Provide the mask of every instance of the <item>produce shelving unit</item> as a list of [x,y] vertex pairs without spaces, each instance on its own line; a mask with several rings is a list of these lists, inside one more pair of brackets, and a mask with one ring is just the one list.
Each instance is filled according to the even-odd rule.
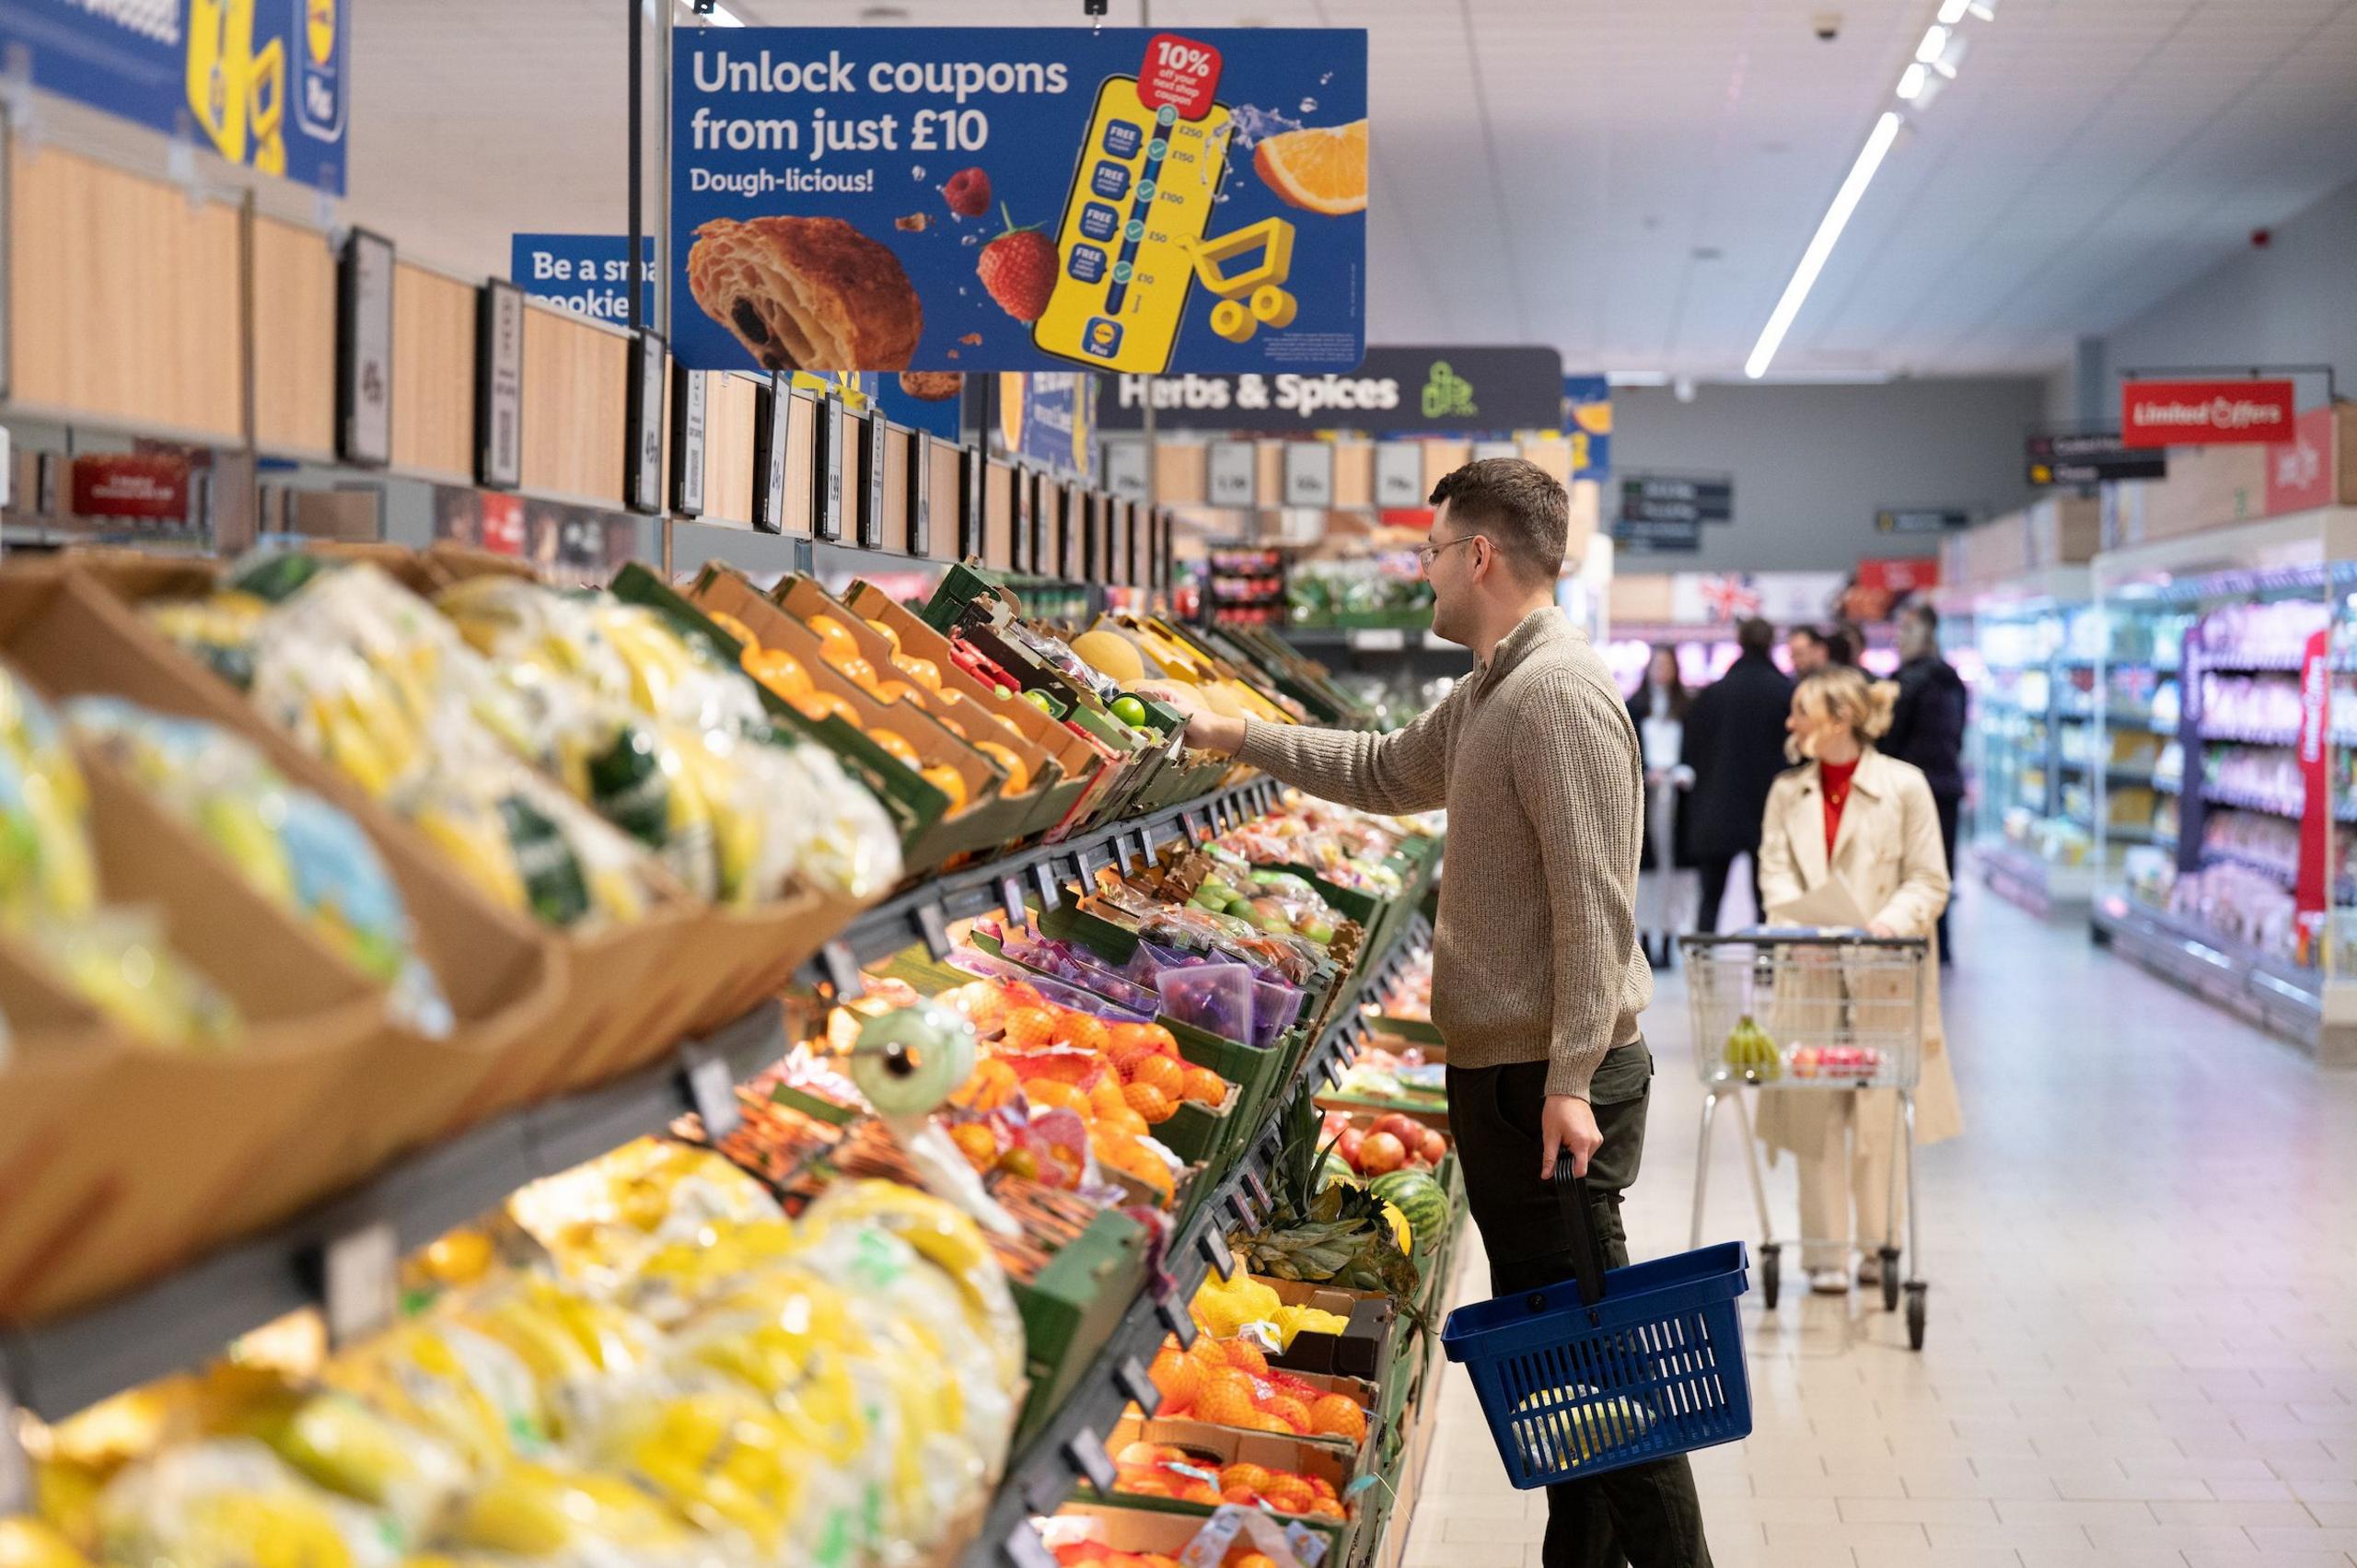
[[[1112,1464],[1105,1450],[1105,1435],[1132,1400],[1150,1415],[1160,1400],[1144,1369],[1167,1334],[1190,1342],[1194,1330],[1188,1308],[1196,1289],[1214,1268],[1225,1279],[1237,1267],[1224,1237],[1229,1225],[1251,1223],[1267,1205],[1266,1174],[1276,1153],[1275,1104],[1269,1117],[1233,1169],[1172,1238],[1165,1257],[1163,1282],[1154,1282],[1133,1301],[1067,1399],[1025,1448],[1014,1455],[981,1528],[962,1560],[965,1568],[1039,1568],[1053,1562],[1029,1522],[1034,1515],[1053,1512],[1085,1479],[1103,1493],[1111,1490]],[[1397,935],[1381,952],[1364,955],[1349,993],[1339,999],[1329,1025],[1306,1058],[1297,1081],[1306,1086],[1341,1081],[1343,1064],[1369,1031],[1357,1004],[1386,990],[1411,952],[1431,934],[1421,914],[1395,925]]]
[[[788,1044],[781,1006],[772,1002],[701,1040],[681,1041],[672,1058],[604,1086],[518,1109],[405,1158],[351,1191],[273,1229],[86,1310],[35,1328],[0,1330],[0,1383],[12,1401],[51,1420],[165,1374],[211,1359],[227,1342],[287,1313],[311,1306],[340,1318],[348,1304],[329,1301],[329,1249],[372,1244],[387,1226],[397,1256],[421,1246],[499,1202],[516,1189],[666,1128],[779,1060]],[[1128,844],[1153,846],[1180,832],[1213,832],[1274,802],[1275,784],[1259,777],[1214,795],[923,883],[867,911],[806,967],[805,978],[843,991],[837,977],[848,974],[855,992],[857,967],[928,939],[943,921],[979,914],[999,905],[1009,884],[1039,895],[1062,877],[1084,877]]]
[[[333,1200],[97,1306],[35,1328],[0,1331],[0,1403],[55,1420],[113,1394],[211,1361],[233,1340],[294,1311],[316,1307],[330,1321],[366,1325],[389,1309],[394,1260],[496,1205],[519,1187],[670,1127],[683,1114],[707,1113],[785,1053],[791,1036],[783,1005],[772,1001],[618,1082],[505,1114],[401,1160]],[[1167,1335],[1193,1336],[1188,1304],[1208,1273],[1234,1272],[1225,1236],[1232,1225],[1255,1223],[1270,1202],[1266,1177],[1277,1151],[1275,1101],[1239,1155],[1170,1237],[1161,1261],[1061,1402],[1017,1451],[956,1560],[973,1567],[1051,1562],[1030,1520],[1062,1504],[1084,1480],[1111,1485],[1104,1438],[1132,1401],[1152,1413],[1160,1397],[1144,1371]],[[949,923],[1001,911],[1050,907],[1107,864],[1148,855],[1175,838],[1199,842],[1275,805],[1280,786],[1257,776],[1212,794],[930,877],[865,911],[805,966],[798,979],[837,999],[857,994],[860,968],[917,947],[946,951]],[[1381,919],[1295,1074],[1304,1092],[1337,1082],[1369,1030],[1361,1004],[1387,991],[1410,954],[1430,940],[1430,924],[1416,906],[1429,888],[1428,874],[1407,890],[1399,917]],[[1350,1562],[1366,1562],[1385,1540],[1388,1519],[1376,1516],[1353,1537]],[[0,1508],[12,1504],[11,1477],[22,1478],[11,1446],[0,1450]],[[1446,1273],[1454,1248],[1432,1268]]]

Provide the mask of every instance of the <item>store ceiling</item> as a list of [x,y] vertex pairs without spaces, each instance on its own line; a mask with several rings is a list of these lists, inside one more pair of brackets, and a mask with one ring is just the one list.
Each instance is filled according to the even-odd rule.
[[[1734,376],[1938,4],[1926,0],[1151,0],[1155,26],[1367,26],[1372,56],[1371,334],[1387,342],[1552,343],[1571,366]],[[1864,199],[1773,368],[1779,377],[2045,371],[2068,360],[2072,339],[2132,317],[2357,173],[2357,0],[1997,0],[1995,20],[1965,22],[1971,47],[1955,82],[1915,117]],[[412,250],[464,269],[505,270],[509,230],[620,230],[622,208],[624,0],[372,0],[358,6],[353,214],[400,236]],[[1081,0],[727,0],[749,22],[1077,25]],[[1811,18],[1840,12],[1839,38],[1819,42]],[[1113,0],[1115,24],[1137,22],[1139,0]]]

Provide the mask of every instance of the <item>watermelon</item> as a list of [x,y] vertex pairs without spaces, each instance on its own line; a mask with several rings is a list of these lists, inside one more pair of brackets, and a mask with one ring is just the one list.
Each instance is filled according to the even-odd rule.
[[1450,1225],[1451,1208],[1445,1191],[1430,1174],[1417,1170],[1401,1170],[1380,1176],[1370,1184],[1371,1192],[1398,1208],[1407,1220],[1418,1251],[1429,1252],[1441,1240]]

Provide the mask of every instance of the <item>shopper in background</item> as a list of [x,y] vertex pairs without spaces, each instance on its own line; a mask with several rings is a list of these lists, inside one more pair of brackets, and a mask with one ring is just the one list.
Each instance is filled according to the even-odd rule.
[[[1764,620],[1751,617],[1737,626],[1738,657],[1716,682],[1698,693],[1689,710],[1683,732],[1681,760],[1694,778],[1684,805],[1689,825],[1685,832],[1701,877],[1697,928],[1709,934],[1717,932],[1725,888],[1737,856],[1750,855],[1755,915],[1760,909],[1758,855],[1761,814],[1775,778],[1784,766],[1785,721],[1793,686],[1771,660],[1775,629]],[[1794,628],[1790,644],[1797,656],[1805,629]]]
[[1830,660],[1825,634],[1816,628],[1804,624],[1794,624],[1786,633],[1787,657],[1794,679],[1802,679],[1826,667]]
[[[1889,729],[1879,746],[1884,754],[1914,765],[1926,775],[1937,809],[1945,860],[1954,877],[1959,808],[1965,786],[1961,758],[1968,718],[1968,694],[1961,678],[1943,656],[1938,640],[1939,615],[1930,604],[1913,599],[1900,610],[1897,621],[1901,664],[1897,673],[1898,693]],[[1948,911],[1944,907],[1937,922],[1941,963],[1953,963]]]
[[[1829,668],[1802,681],[1792,698],[1789,725],[1794,768],[1777,780],[1767,807],[1760,848],[1762,890],[1770,915],[1837,879],[1876,936],[1932,937],[1950,886],[1932,790],[1920,769],[1877,751],[1875,742],[1888,727],[1898,688],[1846,668]],[[1867,1251],[1857,1275],[1862,1283],[1879,1283],[1885,1261],[1875,1251],[1905,1216],[1891,1211],[1889,1191],[1895,1132],[1893,1090],[1763,1090],[1758,1134],[1774,1151],[1790,1151],[1798,1164],[1804,1256],[1813,1291],[1840,1295],[1850,1287],[1848,1237]],[[1961,1132],[1960,1111],[1940,1024],[1936,968],[1927,970],[1922,1058],[1915,1094],[1918,1144],[1935,1143]],[[1827,983],[1847,985],[1835,968]]]
[[1692,904],[1693,863],[1683,797],[1693,783],[1693,772],[1683,764],[1683,729],[1692,699],[1682,679],[1675,647],[1664,644],[1653,648],[1644,680],[1628,701],[1628,711],[1640,738],[1645,776],[1644,825],[1638,900],[1640,935],[1649,958],[1659,968],[1674,965],[1675,943]]
[[[1471,462],[1445,477],[1431,494],[1436,515],[1421,559],[1434,597],[1434,632],[1475,651],[1479,670],[1404,729],[1382,736],[1223,717],[1178,691],[1147,689],[1187,713],[1190,744],[1231,754],[1287,783],[1364,809],[1395,814],[1447,807],[1452,823],[1434,946],[1433,1020],[1446,1042],[1449,1115],[1470,1210],[1490,1260],[1493,1295],[1521,1295],[1573,1274],[1565,1193],[1552,1181],[1559,1156],[1586,1178],[1591,1224],[1612,1268],[1629,1261],[1619,1206],[1640,1165],[1653,1064],[1637,1020],[1653,995],[1650,970],[1637,945],[1634,912],[1644,787],[1639,739],[1607,666],[1553,601],[1567,540],[1569,499],[1562,483],[1519,458]],[[1552,1568],[1705,1568],[1710,1562],[1691,1470],[1682,1456],[1550,1487],[1542,1562]]]
[[1852,621],[1837,621],[1821,634],[1829,665],[1836,667],[1859,668],[1866,641],[1863,629]]

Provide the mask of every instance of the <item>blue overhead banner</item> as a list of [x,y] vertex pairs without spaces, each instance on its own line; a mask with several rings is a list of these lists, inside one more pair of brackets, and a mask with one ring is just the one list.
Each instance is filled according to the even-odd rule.
[[1572,448],[1571,478],[1604,481],[1610,473],[1609,455],[1612,424],[1611,388],[1604,376],[1584,375],[1563,377],[1563,427]]
[[340,195],[345,191],[348,137],[350,0],[0,0],[0,53],[12,72],[27,64],[33,86],[210,148],[228,161]]
[[1025,374],[1002,373],[998,391],[998,428],[993,445],[1004,453],[1021,457],[1061,476],[1086,480],[1092,476],[1098,377],[1084,373],[1044,372]]
[[1364,29],[744,29],[683,30],[675,41],[670,222],[675,269],[669,336],[675,354],[695,367],[901,371],[1331,372],[1355,367],[1364,347],[1367,38]]
[[[627,237],[622,235],[539,234],[518,233],[512,236],[510,279],[528,296],[542,299],[610,324],[627,325],[629,317]],[[642,237],[641,321],[649,327],[655,326],[655,253],[653,238]]]

